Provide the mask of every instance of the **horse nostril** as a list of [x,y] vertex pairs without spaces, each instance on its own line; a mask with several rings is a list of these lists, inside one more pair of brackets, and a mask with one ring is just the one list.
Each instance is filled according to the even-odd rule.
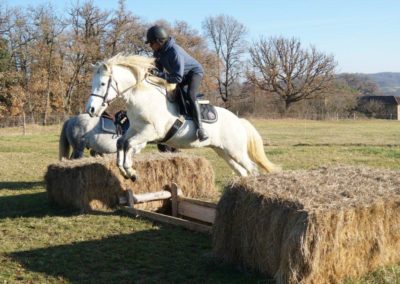
[[90,109],[90,113],[93,114],[94,114],[95,110],[94,107],[91,107]]

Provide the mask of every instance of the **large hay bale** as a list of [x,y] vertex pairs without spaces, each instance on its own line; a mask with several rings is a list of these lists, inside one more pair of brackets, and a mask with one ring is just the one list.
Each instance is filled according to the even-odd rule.
[[[103,158],[87,158],[76,160],[64,161],[49,165],[45,177],[46,187],[50,201],[58,206],[76,209],[86,212],[93,210],[112,209],[116,207],[120,196],[126,196],[126,190],[132,190],[133,194],[152,192],[168,189],[172,182],[176,182],[182,190],[184,196],[195,198],[213,198],[217,194],[214,183],[214,172],[209,162],[205,158],[179,153],[152,153],[135,155],[133,166],[137,171],[140,178],[135,183],[129,179],[124,179],[116,165],[116,159],[114,155]],[[138,208],[158,210],[167,203],[158,201],[142,205]]]
[[340,283],[347,278],[358,277],[381,266],[400,262],[400,172],[396,171],[349,167],[323,168],[307,171],[290,171],[278,174],[261,176],[254,178],[238,179],[227,186],[218,206],[213,235],[213,251],[215,256],[227,261],[252,268],[274,277],[278,283]]

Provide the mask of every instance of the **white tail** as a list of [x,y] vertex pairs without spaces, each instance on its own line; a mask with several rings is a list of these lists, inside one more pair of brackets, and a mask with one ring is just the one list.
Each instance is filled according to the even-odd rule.
[[265,154],[264,149],[263,142],[262,138],[258,132],[250,122],[242,118],[241,121],[244,126],[245,126],[247,134],[247,148],[250,159],[266,171],[272,173],[281,171],[281,168],[269,161]]

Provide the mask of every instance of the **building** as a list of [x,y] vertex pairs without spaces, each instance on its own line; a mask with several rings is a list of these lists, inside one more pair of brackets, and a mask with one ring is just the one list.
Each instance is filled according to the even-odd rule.
[[358,104],[360,109],[368,116],[378,118],[391,119],[400,120],[400,96],[387,95],[385,96],[363,96],[359,98],[359,102]]

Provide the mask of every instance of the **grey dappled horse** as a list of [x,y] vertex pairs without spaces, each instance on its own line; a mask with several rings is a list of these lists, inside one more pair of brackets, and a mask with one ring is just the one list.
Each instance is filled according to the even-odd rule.
[[[83,157],[85,148],[91,149],[91,153],[102,154],[117,153],[117,141],[120,136],[117,133],[116,127],[110,118],[102,117],[92,117],[85,113],[70,118],[64,122],[60,136],[59,145],[59,159],[62,160],[63,158],[70,159],[78,159]],[[161,152],[176,152],[178,149],[161,144],[157,144],[158,150]],[[125,122],[120,120],[119,123],[123,130]],[[70,152],[72,147],[72,155]]]
[[[117,152],[116,142],[119,137],[116,132],[116,128],[111,120],[103,117],[91,117],[85,113],[70,118],[64,122],[60,136],[59,145],[59,159],[65,158],[70,159],[77,159],[82,158],[85,148],[90,149],[97,153],[104,154]],[[72,147],[72,155],[69,154]]]

